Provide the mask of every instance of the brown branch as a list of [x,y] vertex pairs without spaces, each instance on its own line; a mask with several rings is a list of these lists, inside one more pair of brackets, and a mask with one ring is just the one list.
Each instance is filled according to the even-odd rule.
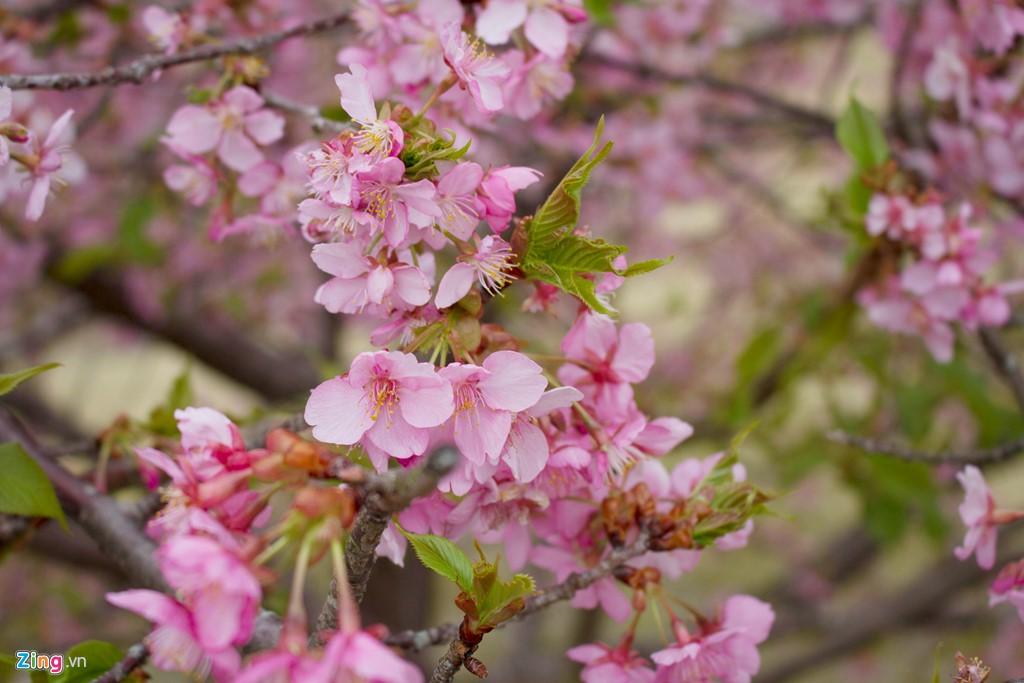
[[428,683],[451,683],[455,675],[463,665],[468,657],[471,657],[476,648],[457,639],[451,642],[449,647],[439,660],[432,673]]
[[94,680],[93,683],[118,683],[124,680],[145,663],[149,657],[149,653],[148,649],[144,643],[137,643],[129,648],[122,660],[105,673]]
[[[193,311],[173,311],[157,319],[139,315],[132,303],[127,286],[111,271],[100,271],[79,282],[63,284],[73,287],[85,297],[95,310],[122,318],[134,326],[164,339],[191,353],[198,359],[230,378],[254,390],[270,401],[286,400],[306,393],[321,380],[320,374],[304,355],[296,353],[280,353],[269,349],[258,343],[248,334],[224,322],[204,318]],[[51,271],[52,278],[61,282],[59,277]]]
[[[345,557],[348,577],[354,599],[358,602],[362,600],[376,559],[376,549],[392,515],[404,509],[414,500],[429,493],[443,476],[452,470],[458,462],[459,454],[453,447],[441,447],[433,452],[422,467],[405,470],[392,470],[370,478],[365,485],[362,506],[345,544]],[[337,628],[337,583],[332,579],[329,591],[318,617],[310,642],[316,645],[322,644],[323,633]]]
[[0,76],[0,85],[5,85],[14,90],[27,89],[68,90],[126,83],[140,84],[155,72],[185,64],[211,60],[226,56],[252,54],[294,37],[325,32],[339,27],[347,22],[350,14],[346,11],[334,15],[298,25],[287,29],[251,37],[241,38],[213,45],[204,45],[169,55],[147,55],[126,64],[93,72],[38,74],[11,74]]
[[1024,452],[1024,436],[991,448],[968,451],[949,451],[927,452],[915,450],[898,444],[837,431],[827,433],[827,438],[833,442],[858,448],[862,450],[898,458],[907,461],[932,463],[973,464],[989,464],[1004,461]]
[[830,137],[834,135],[835,122],[829,115],[783,100],[770,93],[741,82],[731,80],[708,73],[674,74],[654,66],[624,61],[609,57],[592,55],[587,57],[587,63],[626,72],[644,80],[661,82],[673,85],[693,85],[717,92],[741,97],[767,110],[781,114],[793,122],[803,125],[815,132]]
[[[519,620],[544,609],[558,602],[571,599],[577,592],[610,575],[618,568],[630,560],[643,554],[650,549],[649,536],[644,531],[634,542],[629,545],[616,549],[600,562],[585,571],[572,573],[563,582],[542,590],[526,599],[524,609],[516,615],[515,620]],[[457,623],[448,623],[422,630],[402,631],[389,636],[384,640],[387,644],[415,652],[457,637],[459,628]],[[508,622],[497,625],[501,629]]]

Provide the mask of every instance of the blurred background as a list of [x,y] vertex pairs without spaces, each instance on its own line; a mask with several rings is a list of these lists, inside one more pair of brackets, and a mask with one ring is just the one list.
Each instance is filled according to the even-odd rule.
[[[773,603],[777,618],[763,654],[759,683],[904,682],[930,680],[936,662],[947,680],[955,650],[983,657],[1003,680],[1024,675],[1024,627],[1011,607],[988,609],[986,591],[993,575],[951,556],[964,530],[955,513],[962,494],[951,467],[900,461],[831,442],[833,429],[894,440],[925,451],[993,446],[1021,434],[1022,416],[974,335],[961,333],[952,363],[935,363],[918,338],[895,336],[871,325],[848,292],[857,248],[834,207],[851,167],[834,141],[833,124],[852,94],[882,117],[893,111],[893,95],[914,103],[926,58],[908,59],[906,86],[892,86],[903,25],[922,12],[915,2],[806,1],[724,2],[664,2],[678,20],[662,34],[632,15],[653,3],[612,4],[619,22],[595,28],[574,71],[577,89],[539,124],[510,122],[500,137],[483,130],[474,151],[481,158],[543,169],[551,183],[589,142],[595,120],[604,113],[615,150],[584,193],[584,220],[597,235],[630,245],[630,259],[676,256],[669,266],[625,284],[615,298],[622,320],[646,322],[654,331],[658,362],[638,397],[646,413],[682,417],[697,433],[666,461],[718,452],[739,431],[756,424],[741,453],[752,479],[779,496],[743,551],[709,556],[669,590],[691,603],[710,607],[732,593],[747,592]],[[300,411],[309,389],[364,349],[372,324],[329,315],[311,302],[320,277],[301,238],[284,234],[241,235],[216,243],[207,236],[207,214],[179,200],[159,179],[170,155],[157,144],[168,116],[195,75],[189,68],[166,73],[155,86],[34,95],[57,111],[73,105],[80,114],[74,150],[88,166],[89,183],[63,188],[42,222],[27,228],[13,205],[0,209],[0,371],[51,361],[63,364],[2,399],[78,472],[92,471],[97,443],[109,454],[108,485],[125,504],[145,499],[125,451],[134,429],[181,403],[213,406],[243,423]],[[85,535],[40,522],[33,529],[0,528],[0,651],[29,648],[56,653],[90,636],[129,645],[147,632],[142,620],[106,605],[103,593],[128,585]],[[486,641],[480,653],[496,683],[575,681],[577,666],[563,657],[566,646],[603,637],[614,643],[619,627],[600,615],[559,605]],[[372,580],[366,620],[411,629],[451,619],[453,594],[409,558],[403,571],[381,561]],[[111,2],[58,8],[35,58],[48,67],[92,68],[131,48],[133,38],[104,33]],[[267,89],[320,106],[334,103],[335,52],[352,33],[285,43],[274,51]],[[661,67],[685,74],[676,81],[638,85],[600,60],[602,41],[638,34],[647,37]],[[514,331],[527,324],[537,353],[554,352],[575,314],[568,304],[549,318],[517,314],[528,288],[515,284],[491,314]],[[1015,214],[996,209],[982,213],[1003,274],[1020,276],[1024,263]],[[1024,463],[1011,460],[986,472],[998,500],[1024,502]],[[318,137],[303,118],[295,116],[281,149]],[[662,642],[655,626],[646,622],[636,649],[649,652]],[[1002,551],[1008,559],[1024,555],[1024,536],[1007,533]],[[1003,337],[1011,351],[1024,352],[1024,337],[1015,318]],[[542,200],[547,184],[520,194],[521,214]],[[35,2],[0,8],[0,18],[27,17]],[[315,17],[323,2],[295,9]],[[553,578],[534,568],[541,586]]]

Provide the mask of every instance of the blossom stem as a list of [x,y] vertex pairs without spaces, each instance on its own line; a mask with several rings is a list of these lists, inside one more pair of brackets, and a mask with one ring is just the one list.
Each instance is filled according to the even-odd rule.
[[350,633],[359,629],[359,618],[349,583],[342,545],[338,538],[332,538],[330,545],[330,551],[338,589],[338,599],[339,603],[338,616],[338,628],[344,633]]
[[287,620],[305,624],[306,616],[303,598],[303,592],[305,580],[313,543],[317,535],[318,526],[309,530],[304,537],[298,551],[292,582],[288,609]]
[[446,92],[455,84],[456,79],[450,76],[440,83],[431,94],[418,112],[413,116],[412,123],[419,122],[423,117],[444,93]]

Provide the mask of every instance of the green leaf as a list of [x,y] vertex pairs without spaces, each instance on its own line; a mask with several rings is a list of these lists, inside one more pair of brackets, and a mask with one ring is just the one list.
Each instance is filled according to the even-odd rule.
[[663,259],[651,259],[631,264],[625,269],[618,273],[625,277],[632,277],[638,275],[645,274],[653,271],[672,262],[675,257],[670,257]]
[[65,283],[74,284],[78,283],[85,279],[95,271],[116,261],[119,253],[116,245],[103,243],[85,246],[68,252],[58,260],[54,268],[54,272],[57,278]]
[[[520,573],[514,575],[509,581],[495,580],[486,582],[486,590],[481,591],[479,595],[473,594],[479,615],[479,623],[488,626],[494,626],[512,617],[521,610],[522,604],[514,604],[532,594],[536,590],[535,580],[529,575]],[[488,563],[476,563],[488,565],[487,570],[493,568],[496,574],[496,565]]]
[[463,591],[469,592],[473,584],[473,567],[465,553],[453,542],[445,538],[430,534],[417,534],[409,532],[399,527],[401,531],[411,543],[417,556],[424,566],[452,581]]
[[149,265],[154,265],[160,262],[162,255],[162,250],[157,244],[151,241],[146,233],[147,228],[157,211],[156,202],[149,196],[143,195],[127,203],[122,213],[119,225],[119,234],[118,243],[121,255],[131,262]]
[[64,657],[65,671],[54,679],[54,683],[86,683],[95,679],[108,671],[120,661],[124,655],[120,649],[111,643],[95,640],[88,640],[77,644],[68,649]]
[[849,104],[836,125],[836,135],[839,143],[855,162],[860,173],[873,170],[889,159],[889,151],[883,129],[876,115],[868,109],[862,106],[855,97],[851,97]]
[[584,0],[584,7],[590,19],[595,23],[602,26],[610,26],[614,24],[614,15],[612,11],[612,0]]
[[655,259],[637,263],[621,271],[614,264],[615,259],[629,251],[625,246],[611,244],[600,239],[581,236],[575,233],[580,214],[581,193],[594,169],[612,150],[612,142],[602,142],[604,120],[602,116],[596,128],[593,143],[572,167],[532,218],[524,222],[525,246],[520,266],[527,277],[549,283],[577,297],[593,310],[606,314],[613,314],[614,310],[597,295],[594,274],[613,273],[629,277],[651,271],[666,264],[669,260]]
[[529,239],[525,260],[529,261],[553,248],[563,236],[575,229],[579,219],[581,193],[595,167],[611,152],[612,142],[601,143],[604,127],[603,115],[597,124],[593,143],[583,155],[570,169],[555,189],[529,222],[527,233]]
[[153,432],[169,436],[174,436],[178,434],[177,422],[174,416],[175,411],[187,407],[193,403],[193,393],[190,378],[190,367],[186,366],[173,381],[163,404],[153,409],[150,413],[147,426]]
[[16,388],[19,384],[40,374],[60,366],[60,363],[46,363],[12,373],[4,374],[0,374],[0,396],[7,394]]
[[17,443],[5,443],[0,445],[0,512],[4,513],[35,517],[46,517],[56,519],[66,530],[67,522],[52,485],[41,467]]

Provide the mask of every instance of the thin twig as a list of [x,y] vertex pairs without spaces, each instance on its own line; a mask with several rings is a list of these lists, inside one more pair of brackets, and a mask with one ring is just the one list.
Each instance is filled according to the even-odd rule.
[[[542,590],[526,599],[524,609],[517,614],[514,620],[519,620],[544,609],[560,601],[571,599],[577,592],[610,575],[619,567],[650,550],[649,537],[645,531],[631,544],[615,550],[597,564],[587,570],[570,574],[563,582]],[[386,644],[415,652],[457,637],[459,624],[449,623],[425,629],[398,632],[389,636],[385,640]],[[499,628],[510,622],[504,622]]]
[[347,125],[343,122],[325,118],[317,107],[297,102],[274,93],[263,91],[261,94],[266,104],[286,112],[299,114],[309,119],[311,127],[314,132],[333,131],[338,132],[348,129]]
[[147,646],[143,643],[137,643],[129,648],[122,660],[104,674],[94,679],[93,683],[118,683],[125,679],[146,662],[149,656],[149,652]]
[[594,65],[611,68],[630,73],[641,79],[662,82],[675,85],[693,85],[702,87],[721,93],[739,96],[765,109],[784,115],[791,120],[823,134],[832,135],[835,128],[835,121],[826,114],[791,103],[747,84],[731,80],[708,73],[674,74],[653,66],[625,61],[605,56],[588,56],[587,62]]
[[[362,601],[376,558],[376,549],[391,517],[408,506],[415,499],[425,495],[435,488],[439,480],[454,468],[458,461],[458,452],[452,447],[442,447],[433,452],[422,467],[405,470],[392,470],[370,478],[364,487],[365,495],[361,508],[345,545],[346,568],[353,597],[357,602]],[[315,645],[323,644],[323,633],[337,628],[338,605],[337,584],[333,579],[309,641]]]
[[204,45],[169,55],[147,55],[121,66],[107,68],[92,72],[37,74],[11,74],[0,76],[0,85],[5,85],[14,90],[25,89],[67,90],[125,83],[140,84],[155,72],[185,64],[211,60],[226,56],[252,54],[294,37],[325,32],[339,27],[348,21],[349,13],[345,11],[337,14],[294,26],[284,30],[234,40],[212,45]]
[[991,448],[968,451],[944,451],[932,452],[920,451],[890,442],[851,434],[839,431],[832,431],[827,434],[827,438],[833,442],[855,447],[867,451],[914,462],[964,464],[991,464],[1009,459],[1024,452],[1024,436]]

